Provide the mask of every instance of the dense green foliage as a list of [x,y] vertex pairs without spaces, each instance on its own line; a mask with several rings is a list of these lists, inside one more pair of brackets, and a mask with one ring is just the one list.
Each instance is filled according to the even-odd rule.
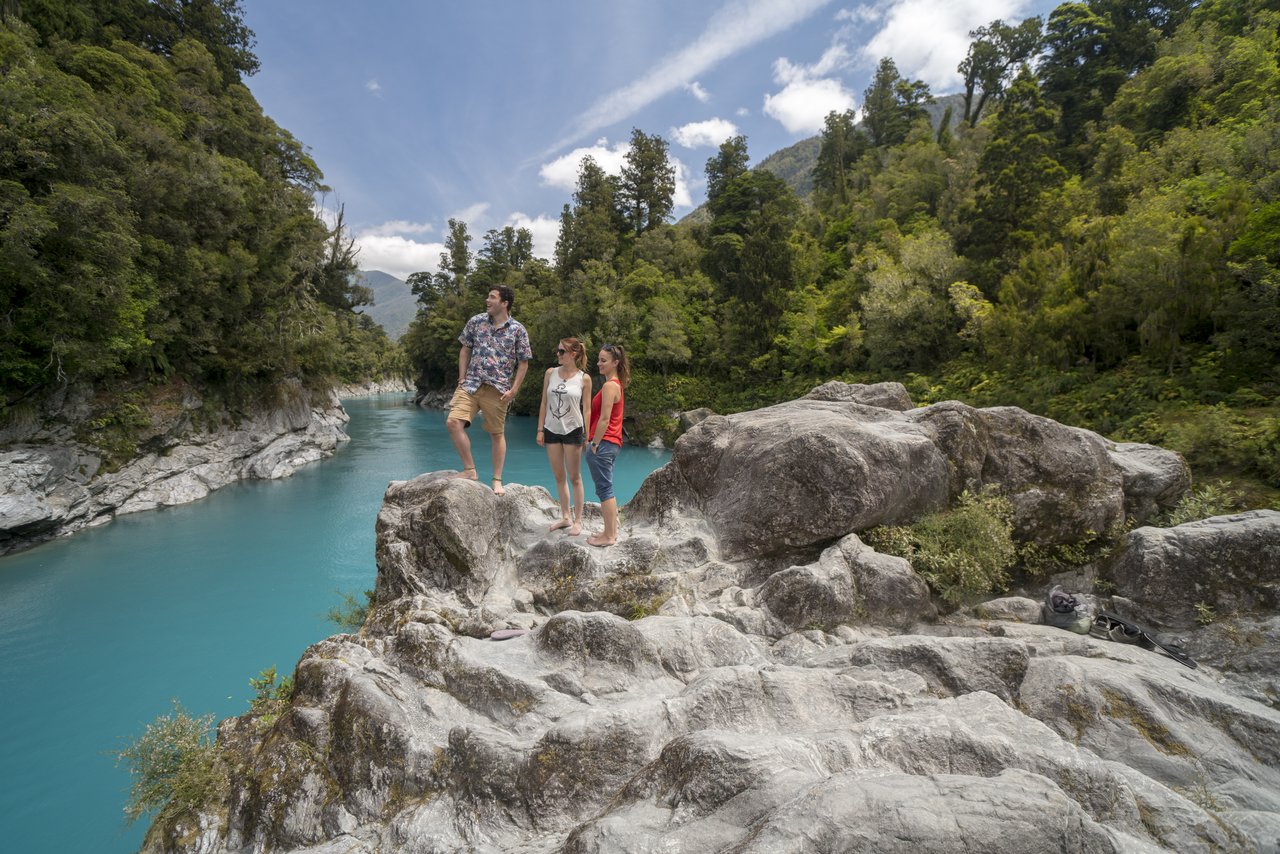
[[[726,412],[776,401],[826,379],[901,379],[921,404],[952,396],[982,405],[1011,403],[1120,438],[1161,441],[1188,453],[1200,471],[1235,471],[1280,487],[1280,422],[1274,402],[1280,385],[1280,13],[1274,0],[1140,3],[1130,0],[1064,3],[1049,16],[1012,27],[997,20],[977,31],[961,71],[967,81],[962,116],[939,128],[923,117],[932,98],[924,83],[903,79],[887,58],[866,93],[863,114],[830,115],[819,141],[811,199],[803,201],[765,169],[749,170],[746,139],[729,139],[707,163],[707,210],[681,224],[639,227],[619,180],[584,162],[572,203],[565,206],[555,264],[511,264],[501,279],[517,290],[516,316],[529,326],[539,361],[561,336],[628,344],[638,371],[627,411],[668,411],[706,405]],[[410,353],[429,378],[448,381],[456,367],[456,336],[468,314],[481,310],[482,290],[500,278],[490,270],[444,306],[425,307],[411,332]],[[536,405],[537,383],[530,383],[516,405],[527,413]]]
[[258,68],[236,0],[26,0],[7,5],[0,27],[0,387],[4,409],[67,383],[89,384],[102,392],[179,379],[224,394],[256,393],[291,375],[314,381],[360,379],[399,367],[403,357],[381,332],[351,310],[367,300],[367,291],[351,284],[355,252],[342,224],[329,228],[313,212],[322,176],[301,144],[265,116],[240,77]]
[[867,532],[867,542],[879,551],[909,559],[912,566],[944,600],[953,605],[996,591],[1005,590],[1009,582],[1009,571],[1014,565],[1019,552],[1013,540],[1012,504],[994,490],[988,489],[976,494],[964,492],[954,508],[922,517],[909,526],[881,526]]

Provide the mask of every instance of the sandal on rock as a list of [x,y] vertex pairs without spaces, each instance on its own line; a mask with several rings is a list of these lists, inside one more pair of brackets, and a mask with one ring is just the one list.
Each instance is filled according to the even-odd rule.
[[1163,642],[1156,639],[1152,632],[1137,624],[1108,612],[1100,611],[1095,617],[1089,633],[1093,636],[1122,643],[1136,644],[1146,649],[1162,651],[1185,666],[1195,669],[1199,666],[1182,647],[1176,644]]

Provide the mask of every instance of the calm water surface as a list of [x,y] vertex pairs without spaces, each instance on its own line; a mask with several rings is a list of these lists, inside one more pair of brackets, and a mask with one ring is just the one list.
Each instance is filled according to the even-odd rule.
[[[0,849],[14,852],[125,852],[139,848],[146,821],[127,827],[122,817],[130,780],[111,755],[177,699],[193,714],[213,713],[219,718],[243,713],[252,694],[247,681],[269,665],[288,674],[306,647],[338,629],[323,616],[346,593],[373,588],[374,523],[387,482],[459,465],[444,428],[444,413],[405,407],[403,394],[345,401],[352,440],[335,457],[302,470],[288,480],[234,484],[194,504],[137,514],[0,560]],[[505,481],[555,487],[544,451],[535,444],[533,419],[510,418]],[[616,486],[620,501],[629,500],[647,474],[668,460],[669,453],[626,447],[617,459]],[[481,478],[491,475],[488,436],[471,431]],[[584,466],[588,500],[596,499]]]

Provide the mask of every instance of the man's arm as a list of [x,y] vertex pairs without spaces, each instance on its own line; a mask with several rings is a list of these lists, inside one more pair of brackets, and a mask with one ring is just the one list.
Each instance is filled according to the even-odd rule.
[[502,400],[509,402],[514,399],[527,372],[529,362],[526,360],[519,362],[512,386],[510,390],[502,395]]
[[458,384],[460,387],[463,383],[469,363],[471,351],[471,347],[463,345],[460,350],[458,364],[459,364],[458,377]]

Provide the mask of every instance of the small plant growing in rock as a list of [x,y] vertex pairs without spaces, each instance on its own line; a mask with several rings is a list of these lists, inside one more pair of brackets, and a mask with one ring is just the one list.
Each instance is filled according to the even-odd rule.
[[352,632],[359,631],[365,622],[374,599],[374,590],[365,590],[363,594],[366,601],[360,602],[355,593],[344,593],[337,591],[344,601],[340,604],[331,608],[326,614],[326,618],[340,627]]
[[994,489],[988,488],[976,493],[965,491],[952,509],[925,516],[908,526],[879,527],[868,532],[868,540],[875,549],[905,557],[935,591],[951,604],[958,604],[970,597],[1005,589],[1009,580],[1008,572],[1018,554],[1012,538],[1012,504]]
[[1230,481],[1223,480],[1217,483],[1208,483],[1184,496],[1176,505],[1155,523],[1160,527],[1171,527],[1216,516],[1234,513],[1241,509],[1240,497],[1231,487]]
[[1215,622],[1218,616],[1214,608],[1208,602],[1200,601],[1194,605],[1197,614],[1196,619],[1197,624],[1203,626],[1207,626]]
[[268,727],[285,711],[294,692],[294,682],[291,676],[278,676],[274,665],[260,672],[258,677],[249,679],[250,685],[255,690],[255,696],[250,702],[250,714],[258,718],[261,726]]
[[160,716],[146,726],[144,732],[116,754],[117,764],[127,765],[132,781],[130,795],[124,811],[130,823],[153,810],[160,810],[159,820],[168,813],[197,810],[224,794],[229,783],[227,770],[213,736],[213,714],[194,717],[173,700],[173,713]]

